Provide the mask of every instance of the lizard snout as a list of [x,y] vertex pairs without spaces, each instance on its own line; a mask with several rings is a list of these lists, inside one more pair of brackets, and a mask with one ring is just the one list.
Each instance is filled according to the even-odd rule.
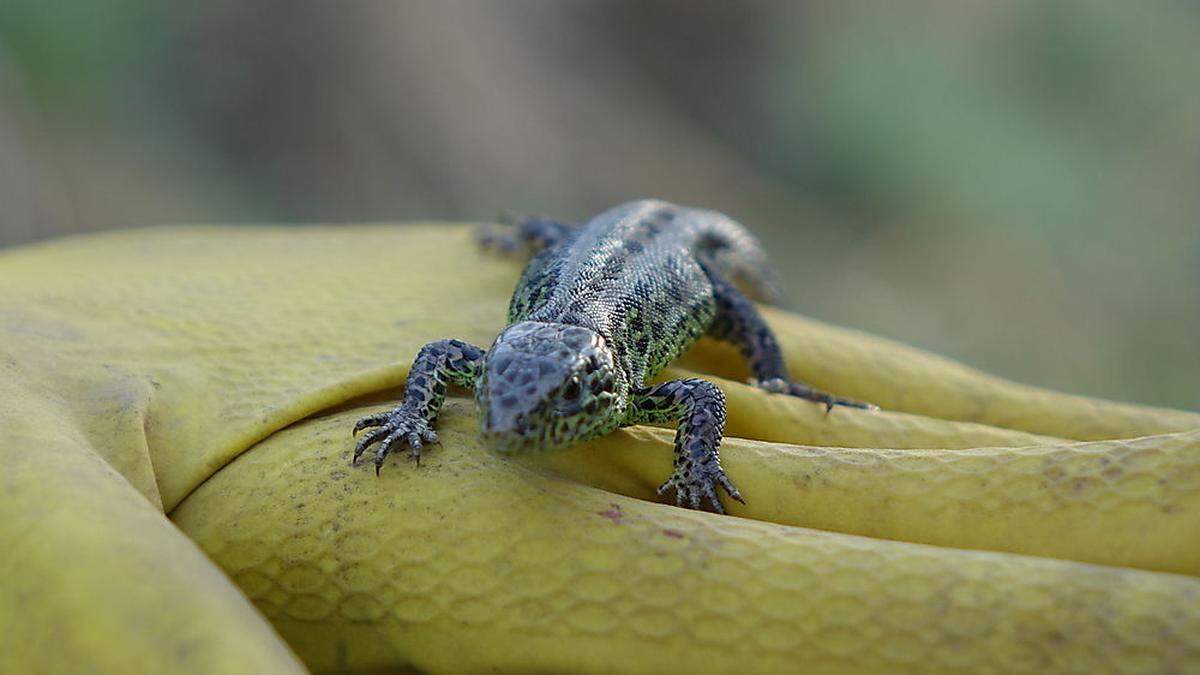
[[508,435],[525,431],[526,427],[524,415],[514,410],[512,406],[507,406],[497,401],[488,406],[481,418],[481,433],[488,437],[496,437]]

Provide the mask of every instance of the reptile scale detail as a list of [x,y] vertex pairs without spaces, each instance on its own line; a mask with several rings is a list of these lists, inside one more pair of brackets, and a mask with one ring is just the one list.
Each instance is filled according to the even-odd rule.
[[407,379],[405,400],[392,411],[362,418],[354,427],[355,433],[372,426],[355,447],[354,462],[372,445],[377,473],[390,451],[406,442],[418,463],[423,444],[437,442],[435,426],[448,382],[474,390],[480,414],[480,433],[499,451],[554,450],[604,435],[624,425],[678,422],[673,473],[657,490],[661,494],[673,489],[677,504],[699,509],[705,499],[717,513],[724,510],[716,492],[719,485],[735,500],[743,499],[720,465],[719,450],[726,421],[725,395],[710,381],[691,378],[650,385],[646,383],[705,334],[735,344],[751,366],[756,387],[825,404],[827,411],[836,405],[873,409],[872,405],[831,395],[789,379],[779,344],[749,297],[767,301],[775,295],[759,243],[739,224],[721,213],[647,199],[612,207],[579,228],[539,217],[520,221],[515,234],[484,236],[483,243],[512,251],[523,249],[535,252],[513,294],[508,311],[508,324],[488,351],[454,338],[429,343],[419,352]]

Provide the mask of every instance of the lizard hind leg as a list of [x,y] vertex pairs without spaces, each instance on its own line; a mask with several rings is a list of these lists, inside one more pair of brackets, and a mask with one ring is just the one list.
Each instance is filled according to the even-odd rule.
[[674,472],[657,490],[659,495],[674,490],[676,505],[700,509],[706,501],[716,513],[725,513],[717,492],[718,488],[723,489],[735,500],[745,503],[740,494],[721,467],[719,453],[726,418],[724,393],[714,384],[700,379],[686,379],[667,382],[634,391],[629,424],[679,422],[674,445]]
[[697,253],[707,267],[726,279],[732,280],[743,293],[758,301],[778,305],[782,297],[769,265],[765,251],[757,238],[741,224],[720,212],[712,211],[695,211],[695,220],[699,223],[700,235]]
[[752,302],[736,288],[717,274],[709,271],[718,311],[707,332],[715,338],[735,344],[748,361],[754,376],[753,385],[770,392],[784,394],[824,404],[828,413],[835,405],[871,410],[879,409],[875,405],[823,392],[789,378],[781,350],[773,334]]

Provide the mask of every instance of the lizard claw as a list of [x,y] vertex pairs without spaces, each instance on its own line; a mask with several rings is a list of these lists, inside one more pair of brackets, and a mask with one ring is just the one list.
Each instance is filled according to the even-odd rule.
[[368,427],[374,426],[378,426],[386,422],[391,413],[380,413],[364,417],[357,421],[352,430],[352,435],[357,435],[358,432]]
[[410,448],[410,455],[419,463],[423,443],[437,443],[438,438],[426,419],[403,405],[390,412],[373,415],[362,418],[354,426],[355,433],[367,427],[376,427],[359,438],[352,457],[352,464],[356,464],[363,453],[372,445],[378,444],[373,454],[376,473],[378,475],[387,456],[398,444],[407,443]]
[[737,489],[719,466],[712,468],[711,464],[688,468],[680,467],[663,483],[657,489],[657,494],[662,495],[674,489],[676,505],[682,507],[686,506],[699,511],[706,501],[714,513],[722,514],[726,512],[717,492],[717,486],[725,490],[730,497],[743,504],[744,500]]
[[788,395],[819,403],[824,404],[826,416],[836,406],[850,407],[872,411],[879,411],[878,406],[848,398],[836,396],[826,392],[816,390],[806,385],[777,377],[764,380],[750,379],[751,385],[769,392]]

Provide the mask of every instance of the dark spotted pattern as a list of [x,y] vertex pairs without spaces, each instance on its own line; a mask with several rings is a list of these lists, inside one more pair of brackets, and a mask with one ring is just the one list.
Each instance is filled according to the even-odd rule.
[[433,428],[444,400],[447,383],[451,382],[467,388],[474,388],[483,367],[485,352],[478,347],[459,340],[448,339],[430,343],[423,347],[412,366],[406,382],[406,394],[404,402],[392,411],[362,418],[354,426],[354,433],[372,427],[357,443],[352,459],[355,463],[369,446],[379,442],[373,456],[377,474],[387,455],[398,444],[408,443],[412,457],[419,463],[423,443],[435,443],[439,440]]
[[825,404],[827,413],[835,405],[870,409],[876,409],[873,405],[819,391],[800,383],[789,380],[781,350],[773,334],[752,302],[729,283],[716,275],[711,275],[717,307],[716,317],[708,331],[713,337],[735,344],[749,363],[755,378],[754,384],[766,390],[802,398]]
[[715,511],[724,512],[716,491],[717,485],[727,491],[735,500],[743,501],[741,495],[726,475],[720,464],[719,449],[725,424],[725,398],[723,392],[713,383],[698,378],[671,381],[637,391],[629,419],[630,423],[667,423],[679,421],[675,441],[674,473],[658,489],[659,495],[673,489],[677,504],[699,509],[703,500],[709,502]]
[[432,343],[422,350],[410,373],[405,401],[391,413],[363,418],[354,429],[376,427],[359,441],[355,461],[370,444],[381,443],[374,456],[377,470],[393,445],[404,442],[418,459],[422,442],[436,442],[433,428],[448,380],[475,389],[483,434],[497,450],[554,449],[601,435],[627,424],[677,422],[674,472],[658,491],[673,490],[678,504],[722,511],[718,487],[741,502],[741,496],[720,467],[719,449],[725,422],[724,394],[714,384],[694,378],[648,387],[644,385],[706,332],[739,345],[762,388],[832,405],[869,406],[819,392],[789,379],[777,342],[746,295],[769,300],[775,296],[761,248],[742,226],[720,213],[681,207],[657,200],[643,200],[609,209],[579,229],[540,217],[519,222],[515,235],[485,234],[482,243],[505,251],[534,251],[509,304],[509,324],[487,352],[453,339]]
[[588,328],[560,323],[521,321],[510,326],[499,336],[487,355],[482,376],[476,387],[476,398],[480,411],[481,433],[497,449],[503,451],[556,449],[580,440],[606,434],[621,425],[628,388],[603,337]]

